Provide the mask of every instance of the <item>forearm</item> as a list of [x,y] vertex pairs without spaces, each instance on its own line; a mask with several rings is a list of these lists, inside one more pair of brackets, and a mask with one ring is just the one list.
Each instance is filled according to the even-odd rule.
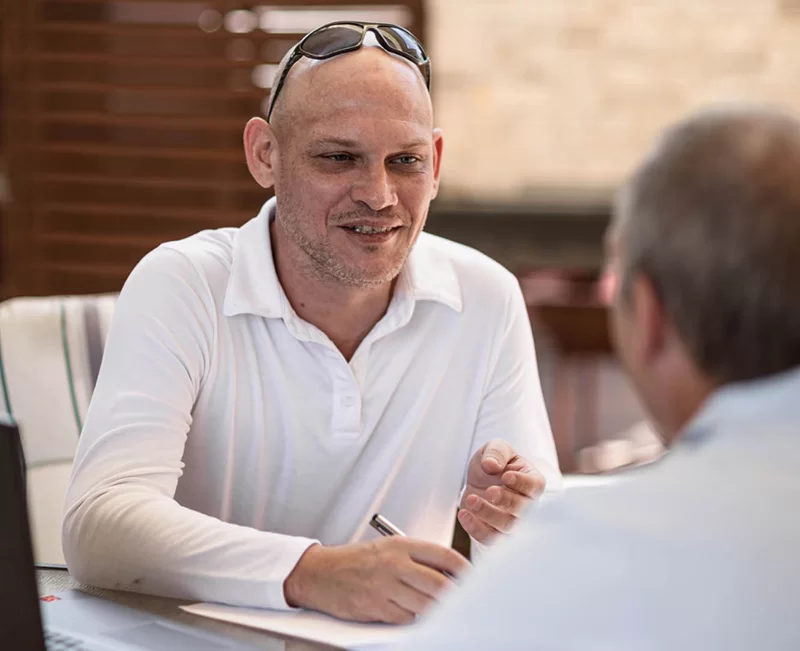
[[285,607],[283,581],[311,541],[236,526],[181,506],[173,498],[183,470],[183,459],[195,401],[207,375],[215,332],[216,308],[200,276],[184,255],[163,247],[147,255],[131,275],[120,295],[105,349],[103,363],[74,460],[63,526],[63,547],[70,569],[80,581],[104,587],[119,588],[175,597],[254,606]]
[[228,523],[183,507],[172,499],[151,493],[140,487],[120,486],[86,496],[66,512],[63,530],[64,553],[71,572],[80,582],[107,588],[122,589],[184,599],[218,602],[252,607],[287,608],[283,592],[284,580],[313,540],[270,533]]

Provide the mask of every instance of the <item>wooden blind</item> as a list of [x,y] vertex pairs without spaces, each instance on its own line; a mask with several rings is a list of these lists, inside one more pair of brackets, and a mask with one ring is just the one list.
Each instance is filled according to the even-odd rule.
[[218,0],[4,0],[2,67],[2,165],[9,180],[3,216],[1,296],[117,291],[136,262],[160,242],[183,237],[202,229],[241,224],[254,215],[267,196],[248,175],[241,143],[244,124],[252,115],[261,115],[278,60],[303,33],[324,22],[353,18],[401,23],[423,37],[423,1],[373,0],[361,4],[316,0],[313,6],[298,2],[273,2],[268,5]]

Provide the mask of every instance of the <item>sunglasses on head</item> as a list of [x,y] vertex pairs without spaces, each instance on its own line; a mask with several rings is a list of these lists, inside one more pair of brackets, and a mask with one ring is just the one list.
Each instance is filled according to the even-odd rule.
[[343,22],[330,23],[311,31],[298,43],[294,46],[280,77],[277,82],[267,114],[267,121],[269,121],[279,94],[293,65],[302,57],[321,60],[359,49],[363,44],[367,31],[373,32],[380,47],[387,51],[403,57],[415,64],[423,74],[428,90],[430,90],[430,62],[422,46],[415,36],[403,27],[387,23]]

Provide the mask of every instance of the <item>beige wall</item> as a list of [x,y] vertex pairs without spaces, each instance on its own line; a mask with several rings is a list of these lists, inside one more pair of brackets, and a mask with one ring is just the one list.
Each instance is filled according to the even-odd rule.
[[452,198],[525,200],[564,189],[604,195],[625,176],[655,134],[665,125],[697,107],[728,100],[769,101],[800,110],[800,0],[428,0],[430,54],[434,70],[434,95],[438,121],[446,133],[443,194]]

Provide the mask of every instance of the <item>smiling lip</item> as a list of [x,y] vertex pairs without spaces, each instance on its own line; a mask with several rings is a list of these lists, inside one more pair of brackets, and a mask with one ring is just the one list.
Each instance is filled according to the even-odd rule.
[[[377,244],[385,242],[393,238],[395,234],[399,232],[401,226],[390,226],[386,231],[387,225],[385,224],[375,225],[362,223],[341,226],[342,230],[350,236],[362,242],[366,243]],[[365,231],[354,230],[359,227],[374,228],[382,229],[381,230],[370,232],[369,230]]]
[[372,230],[372,229],[380,231],[387,230],[395,230],[403,226],[400,224],[390,224],[383,221],[358,221],[356,222],[347,223],[339,225],[342,228],[350,230],[361,228]]

